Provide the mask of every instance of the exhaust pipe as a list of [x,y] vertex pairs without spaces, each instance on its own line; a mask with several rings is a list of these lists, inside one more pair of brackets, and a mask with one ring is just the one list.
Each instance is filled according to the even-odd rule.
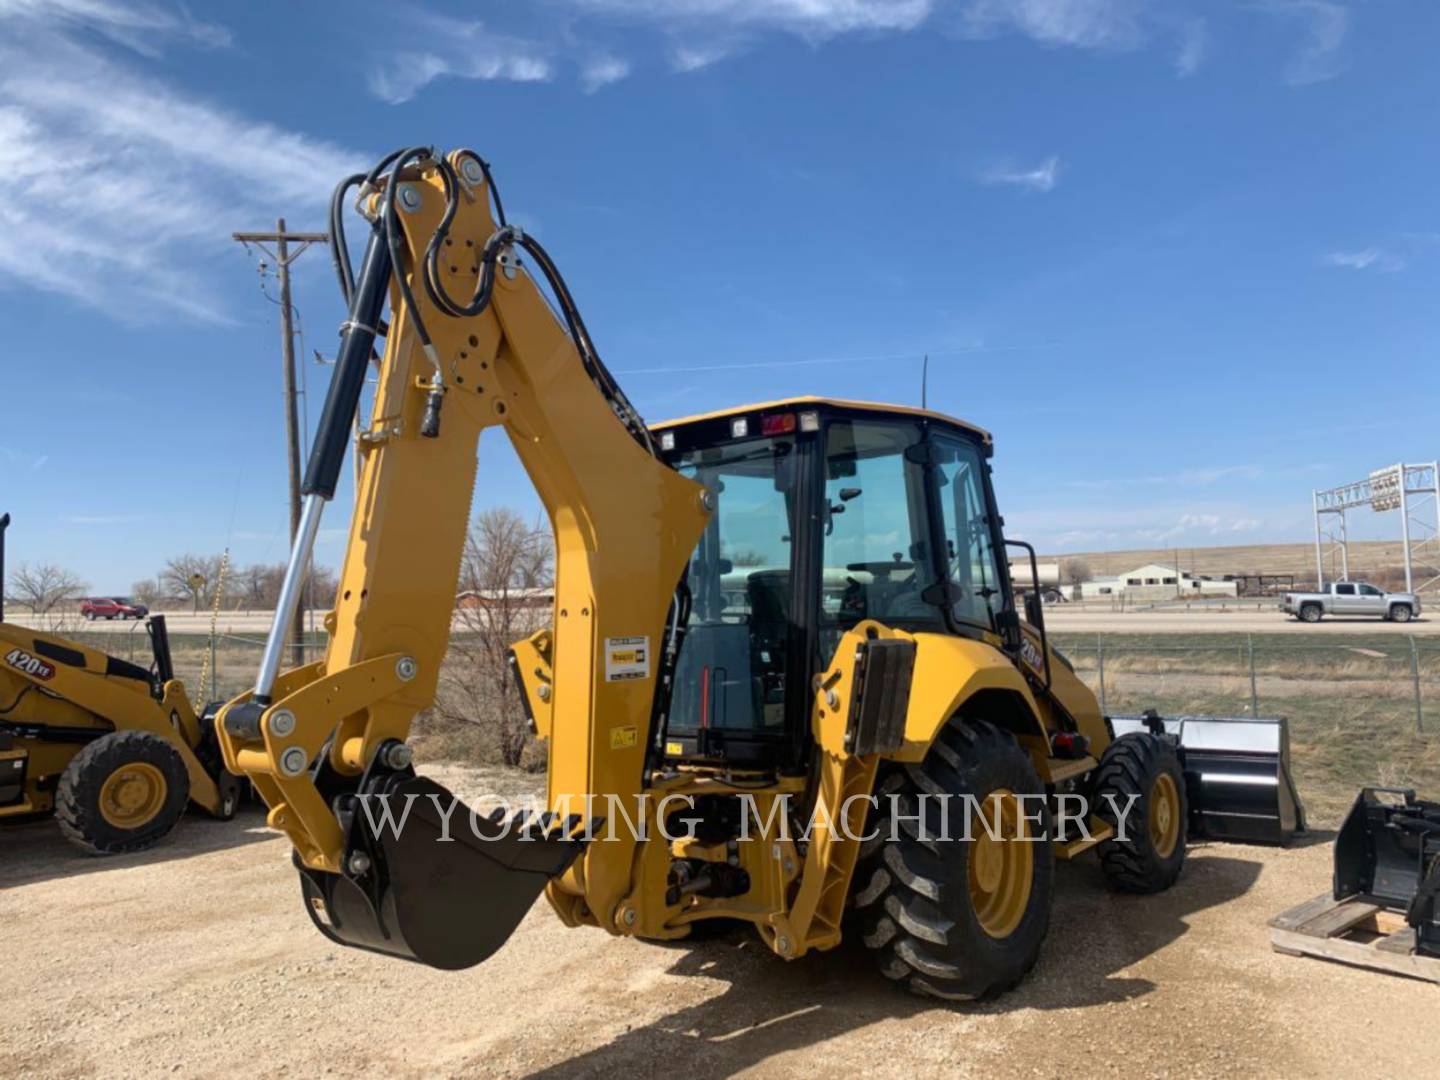
[[1190,836],[1223,841],[1283,845],[1295,834],[1306,831],[1305,812],[1290,770],[1288,722],[1284,717],[1263,718],[1206,716],[1158,717],[1152,712],[1144,716],[1110,717],[1115,736],[1147,730],[1157,722],[1167,734],[1178,736],[1190,810]]

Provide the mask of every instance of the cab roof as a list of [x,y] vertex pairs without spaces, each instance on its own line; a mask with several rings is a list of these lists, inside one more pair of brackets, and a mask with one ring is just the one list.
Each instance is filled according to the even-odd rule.
[[900,405],[816,396],[800,396],[772,401],[739,405],[715,411],[662,421],[651,425],[652,430],[680,427],[698,422],[723,418],[728,416],[809,407],[830,408],[846,411],[858,411],[903,416],[923,417],[964,429],[979,436],[988,444],[994,442],[990,432],[973,424],[936,411]]

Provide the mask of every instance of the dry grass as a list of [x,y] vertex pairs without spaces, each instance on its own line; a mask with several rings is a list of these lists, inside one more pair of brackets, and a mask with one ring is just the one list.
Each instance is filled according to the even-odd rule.
[[[1413,786],[1423,795],[1440,796],[1440,649],[1427,642],[1418,649],[1424,732],[1416,730],[1415,689],[1409,640],[1389,635],[1358,637],[1352,643],[1317,645],[1286,635],[1255,635],[1255,694],[1261,715],[1282,715],[1290,720],[1293,771],[1313,824],[1326,828],[1337,825],[1362,785]],[[1111,713],[1134,713],[1152,707],[1169,714],[1251,715],[1252,701],[1245,635],[1191,635],[1183,639],[1112,635],[1105,640],[1105,704]],[[1098,651],[1093,637],[1061,637],[1059,643],[1088,684],[1099,690]]]
[[[1043,557],[1048,560],[1080,559],[1097,577],[1118,574],[1146,563],[1173,565],[1177,560],[1185,571],[1203,574],[1294,574],[1298,582],[1313,581],[1315,574],[1315,549],[1312,542],[1283,544],[1246,545],[1200,548],[1164,548],[1101,552],[1071,552]],[[1397,541],[1354,541],[1349,546],[1349,567],[1352,578],[1380,581],[1390,569],[1403,563],[1403,546]]]

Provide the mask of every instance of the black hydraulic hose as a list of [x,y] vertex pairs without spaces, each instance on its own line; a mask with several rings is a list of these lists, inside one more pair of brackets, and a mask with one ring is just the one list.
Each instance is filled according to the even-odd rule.
[[369,238],[363,259],[358,282],[354,288],[334,373],[330,383],[302,486],[303,495],[319,494],[326,500],[333,498],[366,375],[392,271],[390,249],[378,223]]
[[[343,199],[349,188],[360,182],[362,198],[379,183],[381,175],[389,168],[389,179],[375,224],[387,247],[399,295],[424,349],[436,367],[419,432],[423,437],[437,437],[445,388],[434,346],[403,268],[403,229],[395,203],[401,170],[413,162],[432,159],[444,185],[445,211],[414,271],[422,278],[428,299],[444,314],[454,318],[472,318],[484,312],[492,298],[499,255],[506,246],[518,246],[530,254],[546,277],[585,370],[632,436],[653,456],[656,451],[647,426],[600,359],[562,274],[537,240],[507,223],[499,191],[486,161],[468,152],[460,160],[473,160],[480,169],[500,227],[482,247],[475,291],[465,304],[448,295],[441,281],[439,257],[458,209],[460,181],[452,164],[427,147],[412,147],[390,153],[365,174],[348,177],[337,187],[331,201],[332,252],[342,292],[350,299],[355,289],[342,230]],[[365,325],[379,329],[379,313]]]
[[415,147],[402,152],[395,157],[381,210],[381,224],[389,249],[392,265],[396,268],[395,281],[403,303],[415,332],[434,368],[419,433],[423,437],[434,438],[439,436],[441,411],[445,389],[439,360],[429,333],[403,269],[402,228],[395,203],[402,170],[412,162],[435,157],[434,150],[426,147]]
[[343,202],[349,189],[363,183],[366,174],[358,173],[345,178],[337,185],[332,194],[329,211],[329,229],[332,260],[342,295],[348,307],[352,297],[354,286],[353,272],[349,256],[348,246],[343,227]]

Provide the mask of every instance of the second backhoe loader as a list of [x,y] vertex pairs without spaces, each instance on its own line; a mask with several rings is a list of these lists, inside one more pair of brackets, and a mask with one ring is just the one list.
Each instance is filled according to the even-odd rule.
[[[1018,609],[1004,551],[1028,545],[1005,538],[991,480],[992,436],[976,426],[927,410],[809,397],[727,409],[647,427],[602,364],[565,282],[543,246],[506,220],[486,163],[473,153],[413,149],[393,154],[335,191],[331,233],[349,315],[305,481],[302,523],[254,689],[224,706],[218,724],[227,767],[249,776],[293,846],[307,912],[332,940],[451,969],[478,963],[503,943],[542,890],[564,923],[652,939],[685,938],[705,919],[745,921],[775,954],[790,960],[858,933],[887,976],[919,992],[964,1000],[1012,987],[1035,962],[1048,929],[1055,864],[1094,849],[1114,886],[1141,894],[1167,889],[1182,873],[1194,786],[1182,741],[1156,716],[1120,737],[1047,635],[1038,598]],[[557,550],[553,625],[514,645],[512,665],[537,732],[550,743],[546,812],[518,819],[473,815],[436,782],[415,775],[407,737],[413,717],[432,703],[448,642],[482,430],[505,430],[549,513]],[[332,497],[378,338],[385,338],[373,408],[356,441],[362,473],[324,659],[283,673],[278,665],[325,502]],[[351,189],[372,228],[358,274],[352,272],[339,219]]]
[[[222,821],[233,817],[240,800],[239,776],[224,771],[212,717],[197,714],[182,683],[175,678],[164,616],[151,616],[147,623],[154,663],[147,668],[53,633],[5,622],[0,604],[0,825],[53,813],[64,836],[89,854],[125,854],[152,846],[170,833],[191,804]],[[3,576],[4,539],[10,516],[0,517],[0,580]]]

